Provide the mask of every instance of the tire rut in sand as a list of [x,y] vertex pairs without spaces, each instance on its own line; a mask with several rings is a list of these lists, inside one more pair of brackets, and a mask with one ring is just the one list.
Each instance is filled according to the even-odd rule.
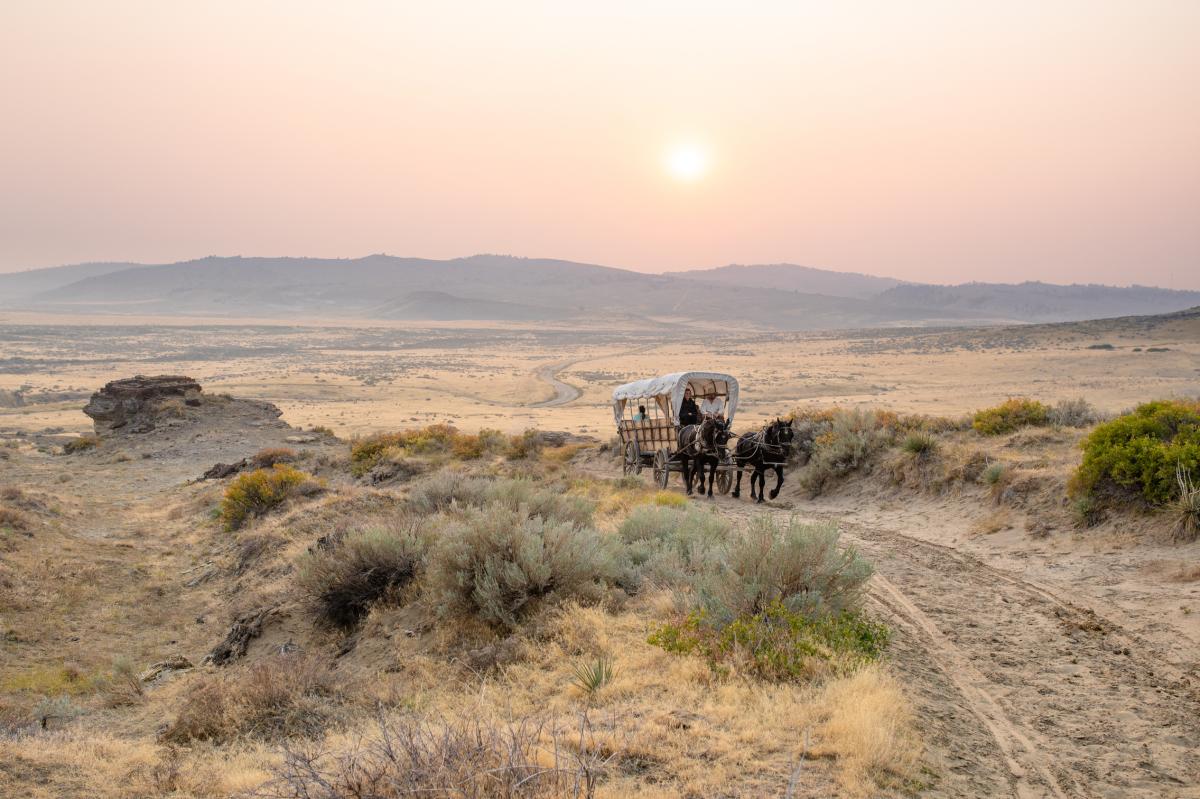
[[[1153,647],[1095,613],[1058,598],[1048,590],[945,546],[823,515],[822,519],[839,523],[846,541],[858,547],[877,567],[871,596],[892,618],[897,631],[892,656],[918,702],[940,775],[930,794],[946,796],[1085,797],[1200,797],[1200,692],[1195,680]],[[754,511],[722,501],[722,511],[748,518]]]

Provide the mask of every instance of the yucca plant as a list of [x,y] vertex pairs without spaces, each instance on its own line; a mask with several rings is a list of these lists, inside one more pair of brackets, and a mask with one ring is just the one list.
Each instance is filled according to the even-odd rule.
[[586,695],[591,697],[606,685],[610,683],[616,675],[616,671],[612,656],[606,653],[594,660],[576,664],[573,668],[574,679],[573,683]]
[[1176,479],[1179,486],[1180,495],[1176,504],[1174,535],[1175,540],[1179,542],[1190,542],[1200,538],[1200,488],[1193,481],[1190,470],[1185,467],[1181,461],[1176,465]]

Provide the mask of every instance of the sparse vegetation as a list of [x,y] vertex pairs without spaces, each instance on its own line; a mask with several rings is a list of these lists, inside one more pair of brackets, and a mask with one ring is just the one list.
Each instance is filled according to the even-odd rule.
[[312,476],[281,463],[269,469],[260,469],[237,476],[226,490],[220,509],[220,518],[227,529],[234,530],[242,526],[247,520],[264,514],[300,492],[305,483],[312,481]]
[[1002,462],[996,461],[987,465],[981,473],[981,479],[986,485],[995,486],[1001,483],[1008,472],[1008,466]]
[[100,437],[95,435],[82,435],[74,439],[66,442],[63,446],[63,452],[68,455],[75,454],[91,450],[97,448],[101,443]]
[[1050,419],[1050,408],[1038,401],[1026,398],[1011,398],[997,406],[980,410],[975,413],[972,424],[973,428],[982,435],[1000,435],[1013,432],[1023,427],[1034,426],[1042,426],[1048,424]]
[[1160,400],[1138,406],[1134,411],[1097,426],[1083,442],[1083,459],[1074,477],[1073,488],[1076,495],[1089,494],[1105,501],[1134,496],[1150,506],[1162,507],[1181,495],[1177,473],[1180,468],[1192,473],[1200,469],[1200,402],[1179,400]]
[[814,496],[820,494],[830,482],[856,471],[894,442],[900,418],[895,414],[881,411],[857,409],[833,409],[830,413],[803,418],[798,428],[797,449],[807,466],[799,478],[803,484]]
[[598,692],[612,681],[616,674],[613,658],[610,654],[605,653],[594,659],[576,664],[573,669],[574,683],[584,694],[590,697]]
[[189,686],[178,714],[161,735],[163,741],[176,744],[198,741],[227,742],[242,736],[271,740],[319,736],[336,717],[345,682],[334,678],[328,668],[314,658],[295,654],[276,656],[257,662],[243,671],[204,676]]
[[289,464],[295,462],[299,456],[293,449],[281,447],[271,447],[259,450],[250,459],[251,464],[257,468],[269,468],[278,464]]

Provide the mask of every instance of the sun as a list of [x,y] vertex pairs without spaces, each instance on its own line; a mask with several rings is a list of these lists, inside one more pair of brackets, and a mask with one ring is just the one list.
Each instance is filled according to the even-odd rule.
[[665,158],[665,165],[668,172],[671,176],[680,181],[691,182],[699,180],[707,174],[710,164],[709,154],[703,146],[695,143],[682,143],[671,147],[667,152]]

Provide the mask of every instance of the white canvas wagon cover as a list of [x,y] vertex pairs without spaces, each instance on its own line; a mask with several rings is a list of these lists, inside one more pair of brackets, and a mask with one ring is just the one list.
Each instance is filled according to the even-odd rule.
[[677,419],[685,389],[690,385],[696,397],[702,397],[709,388],[726,398],[726,419],[732,424],[738,401],[738,381],[733,376],[714,372],[692,371],[674,373],[627,383],[613,390],[613,409],[615,422],[621,423],[627,403],[637,400],[654,400],[665,412],[664,404],[669,403],[671,419]]

